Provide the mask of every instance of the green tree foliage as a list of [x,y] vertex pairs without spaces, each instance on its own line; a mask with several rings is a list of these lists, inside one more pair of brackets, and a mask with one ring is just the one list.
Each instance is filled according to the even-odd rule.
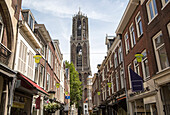
[[82,96],[82,84],[81,86],[82,83],[79,79],[79,74],[75,69],[74,65],[71,61],[70,65],[69,62],[66,62],[66,68],[69,68],[70,72],[70,105],[73,105],[75,102],[77,109],[79,105],[79,101],[81,100]]

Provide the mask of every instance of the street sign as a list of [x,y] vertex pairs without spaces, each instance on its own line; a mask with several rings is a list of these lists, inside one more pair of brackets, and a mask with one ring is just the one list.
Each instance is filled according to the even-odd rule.
[[70,96],[65,96],[65,99],[70,99]]

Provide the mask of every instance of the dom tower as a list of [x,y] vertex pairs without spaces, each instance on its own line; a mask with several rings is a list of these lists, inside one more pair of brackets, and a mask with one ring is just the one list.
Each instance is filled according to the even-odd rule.
[[[88,97],[89,92],[87,80],[88,76],[91,75],[90,61],[89,48],[89,44],[88,27],[88,20],[87,16],[84,16],[79,10],[78,14],[73,17],[72,22],[72,35],[70,39],[71,58],[71,63],[72,61],[74,65],[79,74],[79,78],[82,83],[83,87],[82,101],[81,102],[80,106],[82,107],[83,111],[83,113],[87,111],[88,113],[88,108],[87,108],[90,104],[89,105],[90,101]],[[87,104],[89,104],[88,105],[84,105]]]

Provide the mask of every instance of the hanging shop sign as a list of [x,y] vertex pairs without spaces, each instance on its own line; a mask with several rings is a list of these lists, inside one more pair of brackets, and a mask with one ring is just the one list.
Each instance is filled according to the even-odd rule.
[[65,96],[65,99],[70,99],[70,96]]
[[40,109],[40,97],[41,97],[40,95],[37,99],[36,97],[36,109]]
[[20,108],[23,109],[27,100],[25,97],[17,95],[14,95],[13,102],[13,103],[12,107],[16,108]]

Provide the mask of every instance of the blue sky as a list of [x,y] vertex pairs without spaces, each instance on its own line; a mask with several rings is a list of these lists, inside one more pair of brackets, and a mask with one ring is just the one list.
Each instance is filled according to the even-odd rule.
[[79,12],[79,6],[80,8],[82,13],[86,15],[87,15],[89,23],[89,31],[90,53],[90,61],[91,65],[92,75],[97,72],[97,64],[101,64],[107,51],[106,49],[105,40],[106,34],[111,35],[115,35],[115,31],[119,23],[128,2],[128,0],[23,0],[22,3],[22,8],[25,9],[30,9],[34,16],[36,21],[40,24],[45,24],[46,27],[49,32],[52,39],[58,39],[60,43],[60,48],[63,55],[64,60],[66,60],[70,61],[70,38],[72,30],[72,17]]

